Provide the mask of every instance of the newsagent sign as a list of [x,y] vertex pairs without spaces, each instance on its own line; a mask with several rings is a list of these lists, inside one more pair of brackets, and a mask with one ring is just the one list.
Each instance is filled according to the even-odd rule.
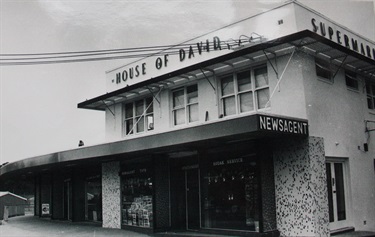
[[258,125],[259,130],[263,131],[267,131],[288,134],[303,135],[308,136],[308,122],[303,120],[287,119],[288,118],[277,117],[265,115],[259,115],[258,118]]

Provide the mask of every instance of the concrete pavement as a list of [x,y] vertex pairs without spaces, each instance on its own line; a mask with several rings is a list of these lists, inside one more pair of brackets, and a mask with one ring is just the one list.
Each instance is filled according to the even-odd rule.
[[[118,237],[136,237],[157,236],[155,237],[174,236],[178,237],[187,236],[203,236],[218,237],[218,235],[214,235],[188,232],[180,233],[169,232],[150,235],[119,229],[113,229],[103,228],[99,225],[86,222],[73,222],[53,220],[36,217],[32,215],[22,216],[9,218],[8,222],[4,222],[0,227],[0,237],[56,237],[60,236],[79,237]],[[334,237],[375,237],[375,232],[361,231],[343,233],[334,235]]]
[[41,218],[30,215],[25,215],[27,216],[22,216],[9,218],[8,222],[4,222],[0,227],[0,237],[55,237],[59,236],[80,237],[98,237],[111,236],[115,237],[119,236],[124,237],[144,237],[149,235],[118,229],[110,229],[88,223],[80,223],[64,221],[60,221]]

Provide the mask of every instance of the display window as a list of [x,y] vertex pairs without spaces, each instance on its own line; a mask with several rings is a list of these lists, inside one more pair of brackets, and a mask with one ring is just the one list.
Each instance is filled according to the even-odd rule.
[[146,228],[153,228],[153,189],[152,174],[151,169],[147,168],[135,168],[121,171],[121,181],[122,203],[122,225],[143,227]]
[[102,193],[101,176],[99,175],[98,175],[86,178],[86,220],[91,221],[97,221],[101,222],[102,220]]
[[212,161],[202,169],[202,184],[201,188],[202,194],[202,227],[216,229],[229,229],[253,231],[259,232],[259,215],[260,211],[259,186],[258,181],[256,155],[248,155],[250,156],[228,157]]

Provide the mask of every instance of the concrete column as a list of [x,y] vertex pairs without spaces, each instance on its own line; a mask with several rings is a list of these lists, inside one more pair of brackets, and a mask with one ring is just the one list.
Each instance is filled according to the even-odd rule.
[[102,163],[102,199],[103,222],[102,226],[105,228],[114,228],[121,229],[121,211],[120,178],[119,174],[120,168],[119,162],[111,162],[107,163]]
[[325,157],[323,138],[310,137],[303,139],[285,139],[278,142],[275,146],[274,155],[276,202],[277,227],[282,236],[329,236],[329,227],[328,198],[326,180]]

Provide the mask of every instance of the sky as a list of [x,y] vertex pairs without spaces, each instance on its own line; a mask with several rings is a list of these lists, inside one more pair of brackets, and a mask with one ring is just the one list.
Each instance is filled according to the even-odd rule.
[[[183,0],[145,0],[141,1],[129,0],[97,0],[93,1],[83,0],[78,1],[68,0],[0,0],[0,54],[10,54],[85,51],[176,44],[209,32],[236,21],[273,8],[285,2],[278,0],[203,0],[199,1]],[[76,108],[78,103],[106,93],[105,72],[106,71],[131,62],[124,59],[118,60],[39,65],[13,66],[0,66],[0,163],[11,162],[40,155],[77,148],[79,140],[83,140],[86,146],[105,143],[105,121],[104,112]],[[374,0],[300,0],[298,1],[375,42],[375,13]]]

